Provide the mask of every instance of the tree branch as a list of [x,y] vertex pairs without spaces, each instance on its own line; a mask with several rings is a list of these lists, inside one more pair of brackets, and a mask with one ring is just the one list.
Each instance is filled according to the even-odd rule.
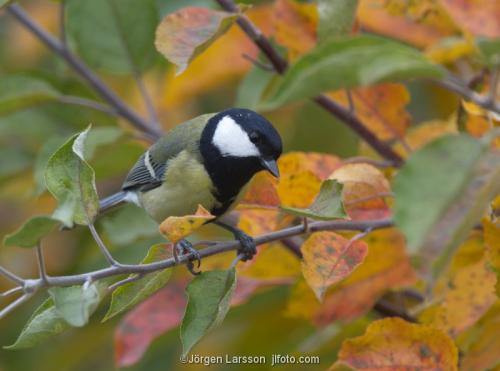
[[58,97],[57,101],[66,104],[75,105],[84,107],[99,111],[113,116],[119,116],[119,112],[112,107],[93,100],[88,99],[76,96],[67,96],[66,95]]
[[[382,141],[369,129],[364,124],[351,110],[350,107],[346,108],[337,103],[325,95],[321,95],[312,99],[319,105],[339,119],[354,131],[383,157],[391,161],[397,166],[401,165],[403,162],[403,158],[388,145]],[[252,40],[261,51],[268,59],[277,73],[283,74],[288,67],[288,63],[276,50],[269,41],[257,27],[244,15],[239,14],[237,22],[241,28]],[[216,0],[226,11],[238,13],[239,9],[232,0]]]
[[126,119],[135,127],[148,135],[153,140],[161,136],[161,131],[156,127],[150,124],[133,110],[119,97],[84,63],[75,55],[60,41],[47,32],[38,24],[17,4],[13,4],[7,7],[7,11],[49,48],[55,53],[65,60],[70,67],[80,76],[107,102],[115,109],[119,115]]
[[472,101],[479,106],[500,115],[500,103],[496,102],[490,95],[481,95],[477,93],[473,90],[469,88],[466,84],[456,77],[451,75],[441,80],[430,80],[434,83],[463,97],[468,100]]

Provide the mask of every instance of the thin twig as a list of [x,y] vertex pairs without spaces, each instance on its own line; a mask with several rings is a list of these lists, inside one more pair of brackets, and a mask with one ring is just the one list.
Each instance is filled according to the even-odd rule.
[[137,274],[128,277],[122,280],[116,282],[109,286],[107,290],[109,291],[107,292],[111,292],[113,291],[119,287],[129,283],[134,282],[144,277],[145,274]]
[[271,65],[263,63],[260,61],[245,53],[243,53],[242,56],[245,59],[249,61],[254,65],[260,68],[265,71],[270,72],[275,72],[274,68]]
[[145,85],[141,75],[137,71],[134,75],[134,79],[138,88],[152,124],[158,128],[159,131],[161,128],[157,112],[152,99]]
[[143,118],[134,111],[119,97],[82,61],[75,55],[61,42],[46,31],[25,12],[22,7],[16,4],[12,4],[7,7],[7,11],[32,33],[50,49],[66,61],[68,65],[72,68],[107,102],[123,117],[139,130],[143,131],[146,134],[153,140],[161,136],[161,131],[156,127],[150,124]]
[[2,293],[0,293],[0,297],[6,297],[23,291],[23,288],[19,286],[12,288]]
[[88,227],[96,243],[100,249],[108,263],[112,266],[121,266],[121,264],[119,263],[114,259],[97,232],[93,223],[88,223]]
[[13,282],[21,286],[24,286],[24,280],[16,275],[5,268],[1,266],[0,267],[0,275],[1,275]]
[[117,110],[110,106],[93,100],[88,99],[75,96],[60,96],[57,100],[62,103],[67,104],[80,106],[88,108],[102,112],[108,114],[112,116],[120,116]]
[[38,265],[39,275],[45,285],[48,283],[47,278],[48,276],[46,272],[46,267],[41,242],[39,242],[36,247],[36,252]]
[[5,316],[21,305],[25,302],[29,300],[34,294],[35,293],[25,293],[25,294],[14,301],[0,311],[0,319],[4,318]]
[[489,95],[481,95],[472,90],[463,82],[457,78],[451,75],[441,80],[430,80],[434,83],[446,89],[456,93],[460,95],[466,99],[471,101],[481,107],[494,112],[500,115],[500,103],[491,100]]
[[345,93],[348,101],[348,104],[349,112],[354,115],[355,113],[355,106],[351,91],[350,89],[345,89]]
[[232,262],[229,268],[230,269],[232,269],[236,267],[237,263],[243,259],[244,257],[244,255],[242,254],[238,254]]

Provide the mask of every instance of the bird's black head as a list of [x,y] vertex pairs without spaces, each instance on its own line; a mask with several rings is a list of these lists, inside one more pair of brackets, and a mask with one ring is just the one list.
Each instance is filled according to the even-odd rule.
[[223,199],[235,197],[241,189],[258,171],[266,170],[278,178],[279,173],[276,161],[282,153],[282,144],[281,137],[268,120],[255,112],[247,109],[233,108],[221,112],[211,117],[202,134],[200,144],[200,149],[206,168]]

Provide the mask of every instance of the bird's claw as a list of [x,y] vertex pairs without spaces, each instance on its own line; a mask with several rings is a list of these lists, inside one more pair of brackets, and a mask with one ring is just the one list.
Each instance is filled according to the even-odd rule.
[[238,254],[242,254],[243,256],[242,261],[246,261],[250,260],[254,257],[257,252],[255,240],[250,236],[242,231],[239,231],[234,234],[235,238],[239,241],[241,245],[238,250]]
[[178,263],[178,255],[191,255],[186,265],[191,274],[195,275],[199,275],[202,271],[195,271],[193,261],[197,261],[197,268],[199,269],[201,265],[201,256],[198,250],[196,250],[190,242],[186,240],[181,240],[176,244],[176,248],[174,258]]

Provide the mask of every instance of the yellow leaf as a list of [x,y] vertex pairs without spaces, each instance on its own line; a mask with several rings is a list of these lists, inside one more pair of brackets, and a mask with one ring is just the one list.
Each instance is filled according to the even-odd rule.
[[[385,0],[360,0],[358,11],[358,20],[360,24],[364,29],[399,39],[418,47],[427,47],[443,37],[456,34],[456,26],[450,20],[446,13],[442,11],[435,5],[433,0],[417,1]],[[390,8],[390,4],[395,4],[397,8]]]
[[322,180],[326,179],[331,172],[341,164],[341,160],[332,155],[316,153],[291,152],[282,156],[278,162],[281,174],[277,189],[281,204],[290,207],[304,208],[310,205],[319,192]]
[[427,49],[425,53],[429,59],[436,63],[445,64],[451,63],[461,58],[464,58],[472,55],[476,52],[476,48],[474,44],[474,40],[471,38],[466,38],[464,39],[449,39],[441,40],[436,43],[432,45]]
[[391,191],[389,183],[382,172],[374,166],[363,163],[355,163],[353,164],[347,164],[338,168],[330,175],[330,179],[335,179],[344,185],[343,194],[343,201],[348,215],[354,220],[371,220],[389,217],[391,213],[389,207],[384,199]]
[[489,265],[498,272],[500,273],[500,220],[498,219],[494,221],[484,218],[482,222],[484,230],[484,238],[486,249],[486,255]]
[[208,221],[216,218],[200,205],[198,205],[198,209],[194,215],[190,215],[179,217],[173,216],[168,218],[161,223],[159,229],[161,234],[171,241],[175,243],[193,233],[197,229],[204,225]]
[[462,352],[461,365],[460,370],[465,371],[490,370],[497,370],[500,363],[500,336],[500,299],[481,319],[476,325],[465,333],[459,336],[456,341]]
[[367,253],[367,246],[365,242],[361,241],[351,241],[333,232],[319,232],[311,235],[304,243],[301,248],[303,254],[302,271],[305,279],[309,285],[314,291],[318,300],[322,301],[326,290],[330,286],[340,281],[350,275],[363,260]]
[[346,365],[355,369],[372,370],[457,370],[458,352],[452,340],[444,333],[437,329],[423,325],[409,323],[399,318],[387,318],[373,322],[369,325],[364,335],[351,339],[345,340],[338,355],[337,365]]
[[433,298],[439,302],[419,313],[419,319],[423,322],[434,326],[446,332],[451,336],[456,336],[476,323],[479,319],[491,306],[497,300],[495,292],[496,275],[487,266],[485,256],[484,244],[480,235],[476,233],[471,236],[459,249],[453,259],[447,272],[441,276],[433,291]]

